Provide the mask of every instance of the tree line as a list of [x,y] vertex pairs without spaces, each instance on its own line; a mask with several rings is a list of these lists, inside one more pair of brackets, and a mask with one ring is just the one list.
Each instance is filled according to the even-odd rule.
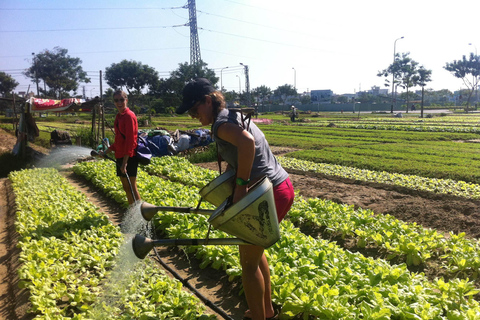
[[[392,113],[394,100],[393,93],[398,86],[406,90],[406,95],[407,111],[409,104],[409,89],[418,86],[422,87],[422,107],[424,102],[425,87],[431,80],[432,71],[427,69],[409,56],[409,52],[406,53],[396,53],[392,64],[385,69],[378,72],[377,76],[385,78],[385,86],[392,88]],[[466,103],[467,111],[474,91],[478,87],[480,72],[480,56],[471,53],[468,57],[463,55],[462,59],[451,62],[447,62],[444,68],[457,78],[461,79],[467,88],[468,95]],[[392,81],[389,80],[391,76]]]
[[[195,77],[204,77],[209,79],[215,86],[219,80],[214,71],[203,61],[195,65],[180,63],[177,69],[171,72],[169,78],[160,78],[158,72],[153,68],[140,62],[131,60],[122,60],[105,68],[104,78],[109,86],[102,94],[106,98],[110,98],[114,89],[121,89],[129,93],[129,101],[132,106],[148,106],[148,112],[165,113],[171,112],[181,103],[181,92],[186,82]],[[46,50],[33,56],[30,67],[24,71],[24,75],[31,79],[41,97],[57,99],[76,97],[81,83],[90,83],[91,80],[81,66],[81,59],[68,55],[68,49],[56,47],[52,50]],[[395,88],[400,87],[406,90],[407,105],[410,97],[409,90],[419,85],[422,89],[422,102],[425,85],[431,81],[432,71],[426,69],[410,57],[408,53],[397,54],[392,64],[385,69],[377,72],[377,76],[385,78],[385,86]],[[283,104],[299,102],[303,104],[311,103],[308,96],[299,96],[296,89],[288,83],[278,87],[274,90],[264,85],[255,88],[248,92],[225,91],[220,87],[230,105],[243,105],[248,101],[255,101],[259,104]],[[467,109],[474,91],[478,86],[480,71],[480,57],[472,53],[468,57],[464,55],[461,59],[446,63],[444,68],[457,78],[462,79],[467,88]],[[0,71],[0,92],[4,97],[10,94],[19,84],[9,75]],[[105,99],[107,105],[110,100]]]

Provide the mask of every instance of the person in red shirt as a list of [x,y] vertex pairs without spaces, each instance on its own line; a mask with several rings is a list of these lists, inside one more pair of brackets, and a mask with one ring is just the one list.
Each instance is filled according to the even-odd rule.
[[[119,176],[127,196],[128,201],[130,205],[141,199],[138,190],[136,181],[138,166],[138,161],[135,156],[137,144],[138,124],[136,116],[127,106],[128,100],[127,94],[120,90],[116,90],[113,96],[114,103],[118,111],[114,122],[115,134],[115,138],[114,142],[103,154],[105,155],[113,151],[115,155],[117,167],[117,176]],[[128,180],[130,178],[130,184]]]

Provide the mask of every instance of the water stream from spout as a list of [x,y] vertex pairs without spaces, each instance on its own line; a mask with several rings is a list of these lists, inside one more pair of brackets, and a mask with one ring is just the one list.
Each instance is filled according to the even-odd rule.
[[136,265],[143,263],[142,260],[138,259],[134,253],[132,243],[133,237],[126,236],[124,244],[119,248],[119,252],[115,259],[114,267],[103,283],[101,289],[102,293],[97,299],[90,315],[92,319],[110,319],[114,318],[114,315],[122,314],[123,306],[127,301],[123,301],[124,293],[129,290],[130,284],[132,280],[140,276],[144,269]]
[[128,208],[121,225],[122,232],[125,236],[125,242],[119,249],[119,253],[116,257],[114,267],[108,276],[104,281],[102,288],[102,293],[96,302],[91,315],[93,319],[109,319],[115,314],[121,313],[122,307],[125,302],[123,299],[123,293],[129,290],[130,283],[133,279],[140,278],[145,268],[139,267],[143,260],[137,258],[133,250],[133,239],[136,234],[141,234],[145,236],[150,236],[150,231],[148,228],[148,223],[143,218],[140,211],[141,201],[138,201]]
[[152,232],[148,226],[148,222],[144,219],[141,213],[141,207],[142,201],[137,201],[132,205],[131,205],[125,214],[122,222],[121,227],[122,233],[127,234],[140,234],[147,237],[151,237]]
[[78,146],[64,146],[62,147],[58,147],[54,149],[47,155],[42,158],[36,162],[36,167],[56,167],[68,164],[72,162],[76,162],[80,159],[84,159],[90,156],[92,149],[90,148]]

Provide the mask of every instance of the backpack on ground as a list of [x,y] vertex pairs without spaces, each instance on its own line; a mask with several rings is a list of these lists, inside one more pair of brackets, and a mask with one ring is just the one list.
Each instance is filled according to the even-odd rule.
[[151,163],[152,153],[149,147],[148,148],[147,134],[142,132],[138,132],[137,137],[137,142],[136,153],[135,157],[138,159],[139,163],[143,165],[147,165]]

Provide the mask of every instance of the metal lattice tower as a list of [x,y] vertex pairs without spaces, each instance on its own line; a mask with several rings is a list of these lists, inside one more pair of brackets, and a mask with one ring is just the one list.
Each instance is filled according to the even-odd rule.
[[200,48],[197,29],[196,7],[195,0],[188,0],[189,17],[189,21],[188,25],[190,26],[190,65],[198,65],[201,60]]

